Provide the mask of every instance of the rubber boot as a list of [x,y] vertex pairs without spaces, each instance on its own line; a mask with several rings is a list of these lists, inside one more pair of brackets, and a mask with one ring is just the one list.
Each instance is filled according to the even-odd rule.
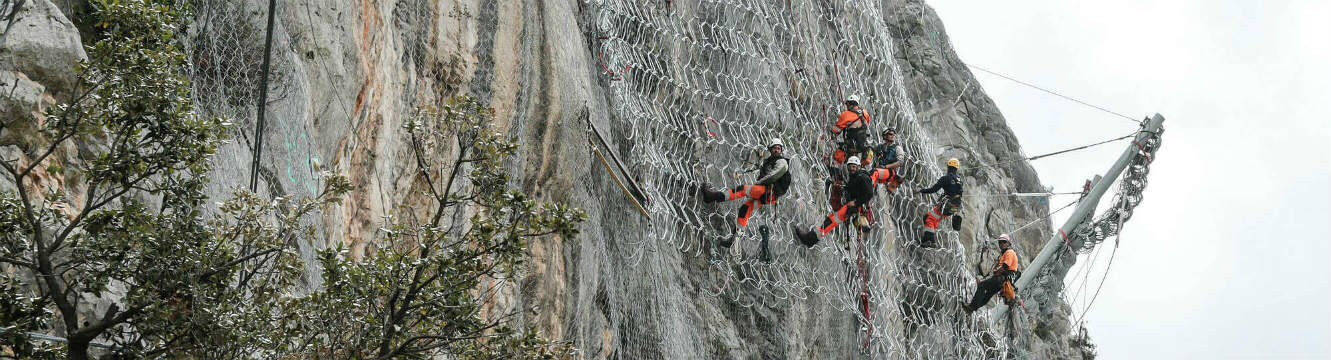
[[801,231],[796,226],[792,225],[792,231],[796,240],[807,247],[811,248],[819,242],[819,240],[816,234],[813,230]]
[[924,231],[921,235],[921,246],[927,248],[933,248],[937,246],[936,236],[935,232],[931,231]]
[[737,236],[736,231],[732,228],[732,233],[727,237],[718,240],[718,245],[724,248],[729,248],[733,245],[735,241]]
[[953,217],[951,226],[954,231],[959,231],[961,230],[962,222],[962,218],[960,214],[954,214]]
[[726,194],[722,192],[713,190],[705,183],[699,183],[696,187],[696,191],[698,196],[702,197],[703,201],[709,203],[724,201],[726,197]]

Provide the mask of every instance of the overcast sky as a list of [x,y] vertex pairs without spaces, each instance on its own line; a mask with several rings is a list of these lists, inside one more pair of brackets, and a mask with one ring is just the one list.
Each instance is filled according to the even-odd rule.
[[[1086,317],[1087,327],[1103,359],[1154,358],[1331,358],[1331,113],[1331,1],[1004,1],[932,0],[961,59],[1137,118],[1159,112],[1166,118],[1163,144],[1153,168],[1145,199],[1126,228],[1104,288]],[[1114,137],[1134,130],[1134,123],[976,71],[984,90],[995,100],[1029,156]],[[1043,182],[1059,191],[1076,191],[1086,177],[1105,171],[1123,149],[1121,143],[1033,162]],[[1102,250],[1085,293],[1069,294],[1079,311],[1100,281],[1113,244]],[[1037,249],[1022,250],[1033,257]]]

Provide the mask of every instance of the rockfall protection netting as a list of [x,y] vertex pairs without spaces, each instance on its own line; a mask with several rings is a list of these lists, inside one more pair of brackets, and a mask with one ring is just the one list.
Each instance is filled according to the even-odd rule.
[[[193,16],[187,20],[189,24],[180,28],[189,30],[185,33],[186,49],[189,59],[187,74],[191,81],[197,110],[204,114],[242,121],[253,122],[256,114],[263,67],[266,6],[256,8],[244,1],[224,0],[192,0],[184,2]],[[277,76],[270,75],[270,84],[288,84]],[[281,92],[270,92],[270,97],[284,96]],[[245,137],[253,134],[237,134]],[[273,66],[278,69],[286,68],[282,66]]]
[[[922,214],[936,199],[914,193],[914,189],[930,186],[941,174],[941,148],[917,120],[895,60],[893,39],[889,37],[882,3],[869,1],[823,2],[748,1],[646,2],[608,0],[591,2],[597,56],[612,93],[612,125],[631,146],[624,153],[650,198],[651,226],[635,244],[641,259],[664,247],[709,259],[710,284],[701,285],[711,294],[748,307],[774,307],[793,298],[823,297],[836,312],[817,316],[855,316],[861,328],[854,332],[860,351],[876,358],[1000,358],[1010,350],[998,330],[989,329],[986,311],[969,316],[959,311],[961,301],[968,300],[976,285],[967,271],[966,253],[955,231],[940,231],[938,248],[919,247]],[[829,176],[822,157],[834,151],[826,129],[841,110],[838,85],[846,95],[856,94],[873,119],[870,135],[893,126],[905,148],[902,187],[895,196],[880,190],[872,206],[877,218],[864,242],[848,241],[855,231],[844,225],[810,249],[794,241],[790,228],[819,224],[830,210],[824,182]],[[760,207],[748,227],[739,229],[734,244],[742,255],[734,256],[716,244],[730,242],[739,201],[705,205],[689,190],[692,183],[704,182],[717,189],[753,182],[761,150],[773,136],[783,139],[794,179],[789,192],[774,205]],[[768,226],[772,235],[764,243],[758,228]]]
[[[661,264],[651,260],[660,251],[674,251],[706,262],[706,282],[698,285],[708,295],[744,307],[780,308],[794,299],[818,299],[832,310],[816,317],[851,316],[860,327],[847,332],[857,350],[875,358],[997,358],[1015,354],[1007,329],[991,328],[987,310],[968,316],[958,310],[976,289],[964,248],[955,231],[941,230],[937,249],[919,246],[922,215],[936,200],[913,191],[932,184],[943,172],[940,145],[917,119],[897,59],[883,3],[863,0],[840,2],[723,0],[667,1],[590,0],[586,2],[592,48],[610,92],[611,131],[633,175],[653,200],[647,207],[652,219],[637,236],[615,237],[616,246],[630,248],[629,262],[660,270]],[[839,112],[842,95],[857,94],[873,119],[870,135],[894,126],[905,149],[901,191],[892,196],[880,189],[872,207],[877,218],[864,242],[854,241],[850,227],[843,226],[810,249],[793,241],[789,228],[819,225],[830,210],[824,181],[830,177],[822,159],[834,146],[826,129]],[[197,0],[188,39],[195,98],[204,113],[250,122],[257,110],[266,6],[240,0]],[[319,13],[312,3],[280,3],[297,21],[279,22],[278,31],[290,35],[275,40],[268,102],[309,93],[312,79],[326,85],[348,75],[336,49],[324,54],[324,42],[346,41],[315,24],[341,14]],[[441,101],[453,75],[432,52],[438,29],[432,29],[437,17],[472,14],[445,14],[429,0],[395,2],[393,39],[405,54],[372,58],[396,61],[381,66],[400,69],[405,75],[396,106],[404,113]],[[758,208],[749,227],[739,229],[732,246],[742,254],[734,257],[718,243],[730,242],[739,201],[705,205],[688,189],[701,181],[719,189],[753,182],[762,150],[773,136],[783,138],[794,178],[789,192],[775,204]],[[1079,234],[1096,244],[1115,233],[1139,201],[1150,159],[1133,163],[1123,179],[1116,208]],[[620,328],[616,355],[659,357],[661,338],[697,338],[677,324],[656,322],[653,328]],[[332,125],[345,119],[359,129],[365,117],[351,90],[309,109]],[[602,223],[640,222],[638,213],[606,213]],[[649,311],[626,305],[628,314],[611,312],[610,317],[652,317]],[[307,135],[293,131],[282,143],[291,148]],[[675,349],[688,358],[714,357],[699,350]],[[483,6],[475,16],[493,17],[494,6]],[[619,288],[618,301],[640,300]],[[1153,154],[1159,134],[1142,146]],[[597,296],[590,291],[579,291],[579,302]],[[477,53],[483,63],[493,54],[485,48]],[[302,50],[296,57],[278,55],[279,51]],[[657,304],[663,312],[682,304]],[[758,228],[771,229],[765,242]],[[476,47],[488,46],[484,35]]]

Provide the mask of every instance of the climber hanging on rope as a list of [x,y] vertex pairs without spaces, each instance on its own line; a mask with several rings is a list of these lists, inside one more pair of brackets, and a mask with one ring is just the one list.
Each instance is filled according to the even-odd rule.
[[924,232],[922,236],[922,246],[931,247],[936,246],[936,232],[940,223],[949,216],[956,215],[952,223],[953,230],[960,230],[960,215],[956,214],[960,210],[962,197],[962,182],[958,174],[959,160],[953,157],[947,161],[947,174],[938,179],[933,186],[918,190],[922,194],[931,194],[943,189],[943,194],[924,216]]
[[904,152],[902,146],[895,141],[895,128],[888,128],[882,132],[883,142],[873,149],[874,157],[873,165],[875,169],[870,173],[875,185],[882,184],[886,184],[889,193],[895,193],[900,184],[901,180],[897,170],[901,165],[904,158]]
[[747,198],[749,199],[738,209],[737,222],[740,226],[747,226],[751,216],[760,206],[775,204],[777,199],[786,192],[791,182],[791,176],[789,172],[789,160],[783,156],[783,144],[779,138],[774,138],[770,143],[768,149],[770,154],[764,161],[759,170],[758,179],[754,184],[737,186],[727,192],[711,190],[706,184],[702,184],[697,187],[698,195],[702,197],[705,202],[710,203]]
[[792,225],[792,230],[796,239],[806,246],[811,247],[819,242],[819,236],[825,236],[832,232],[840,223],[855,215],[859,215],[859,223],[854,225],[862,231],[867,228],[872,215],[870,211],[869,203],[874,196],[873,183],[869,173],[860,168],[860,159],[853,155],[846,162],[850,175],[844,194],[845,203],[836,210],[828,214],[822,226],[818,228],[816,234],[812,227],[806,231],[800,231],[798,227]]
[[866,160],[865,151],[869,150],[868,143],[868,129],[871,119],[870,115],[859,106],[859,96],[852,94],[844,102],[846,109],[839,116],[831,131],[835,134],[844,134],[843,139],[834,156],[835,163],[841,163],[847,156],[856,156]]
[[[837,145],[830,157],[823,156],[830,176],[826,182],[826,189],[830,203],[833,209],[839,208],[843,197],[842,190],[848,173],[843,165],[848,157],[854,156],[862,160],[869,160],[867,140],[867,134],[870,118],[869,114],[859,106],[859,97],[853,94],[845,99],[844,104],[847,109],[840,113],[837,120],[830,130],[833,134],[844,134],[841,141]],[[865,161],[864,167],[870,166],[869,162]]]
[[987,304],[995,294],[1001,292],[1006,301],[1010,304],[1015,300],[1016,288],[1012,285],[1020,276],[1018,269],[1018,259],[1015,251],[1011,248],[1010,239],[1006,233],[999,237],[1000,256],[991,271],[990,277],[978,283],[976,292],[969,304],[963,304],[963,308],[970,314]]

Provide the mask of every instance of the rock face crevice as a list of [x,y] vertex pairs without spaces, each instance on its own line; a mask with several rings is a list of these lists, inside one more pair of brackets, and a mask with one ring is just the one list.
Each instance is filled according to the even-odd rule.
[[[573,342],[587,359],[754,358],[978,358],[1002,356],[1070,358],[1067,305],[1026,302],[1030,310],[1015,333],[1001,329],[1006,323],[952,318],[953,304],[973,291],[977,268],[987,268],[995,255],[986,240],[1034,220],[1038,224],[1012,234],[1024,265],[1049,236],[1046,201],[997,195],[1043,189],[998,109],[951,47],[938,17],[927,5],[915,0],[852,1],[848,4],[798,1],[705,1],[701,2],[408,0],[280,1],[274,44],[274,67],[260,182],[268,195],[305,196],[317,191],[320,170],[346,174],[358,187],[342,205],[308,220],[319,225],[324,243],[303,244],[303,254],[342,243],[359,252],[388,215],[409,211],[424,203],[401,126],[421,107],[436,106],[452,95],[472,95],[491,105],[502,130],[522,145],[508,165],[516,187],[542,199],[579,206],[590,216],[577,239],[543,238],[530,242],[530,263],[500,306],[521,310],[520,320],[551,337]],[[821,155],[830,150],[820,137],[843,91],[865,96],[877,124],[901,128],[909,162],[901,171],[912,180],[897,195],[879,194],[884,219],[871,249],[875,317],[871,350],[864,350],[864,317],[851,305],[854,261],[842,263],[839,234],[810,250],[789,241],[789,225],[820,222],[827,209]],[[215,159],[218,174],[249,174],[257,96],[257,85],[255,46],[261,47],[265,2],[219,0],[201,2],[189,34],[196,96],[205,112],[236,119],[235,139]],[[82,54],[76,29],[50,0],[30,0],[0,47],[0,104],[8,125],[37,121],[33,112],[58,100]],[[776,205],[765,206],[736,239],[737,257],[718,245],[732,229],[737,203],[700,205],[687,189],[696,180],[729,187],[753,178],[743,173],[758,157],[750,149],[776,135],[786,139],[794,160],[795,190]],[[968,195],[961,232],[947,231],[943,249],[925,249],[913,244],[925,205],[912,186],[928,186],[951,156],[961,159]],[[640,215],[589,148],[589,122],[602,130],[630,169],[628,176],[649,189],[651,218]],[[248,183],[248,176],[216,176],[209,192],[219,198]],[[0,147],[9,155],[21,141],[20,127],[7,126]],[[772,230],[766,243],[757,232],[762,225]]]

